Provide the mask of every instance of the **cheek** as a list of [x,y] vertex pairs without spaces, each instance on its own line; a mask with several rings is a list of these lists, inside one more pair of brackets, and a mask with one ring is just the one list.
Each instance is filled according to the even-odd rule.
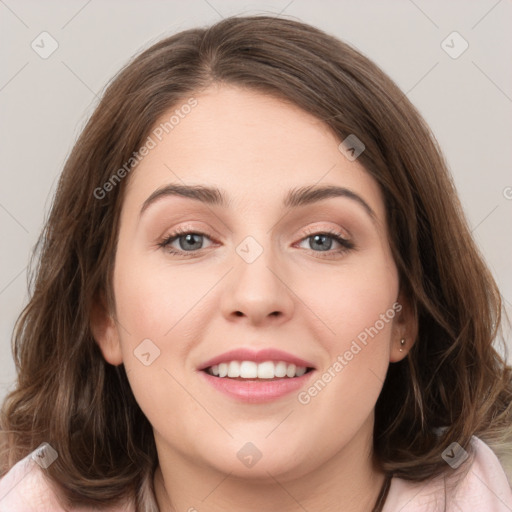
[[190,272],[180,272],[179,268],[173,268],[167,267],[160,262],[154,264],[151,260],[139,258],[135,255],[118,262],[114,278],[117,316],[120,321],[124,321],[126,330],[136,336],[140,336],[162,340],[167,339],[174,328],[187,313],[192,310],[197,301],[208,289],[209,284],[207,279],[202,279],[198,273]]
[[[146,395],[140,396],[144,402],[150,401],[156,389],[169,389],[170,377],[164,369],[174,374],[178,366],[182,372],[183,362],[200,337],[198,332],[208,321],[208,316],[200,311],[209,302],[203,299],[215,283],[215,278],[208,273],[192,271],[178,265],[168,265],[158,256],[138,255],[136,251],[131,252],[122,247],[114,271],[114,291],[116,299],[116,311],[123,361],[135,394],[143,394],[148,387],[153,390],[150,397]],[[149,356],[141,357],[149,352]]]
[[[138,404],[153,426],[158,431],[170,428],[166,423],[183,406],[194,408],[189,396],[179,383],[182,379],[175,370],[176,361],[181,363],[190,347],[190,338],[184,331],[186,324],[186,314],[197,300],[197,289],[190,282],[190,274],[186,280],[182,273],[158,268],[133,256],[124,254],[116,263],[114,278],[114,284],[119,335],[124,364],[131,389]],[[178,422],[173,428],[185,435]],[[200,411],[193,411],[201,419]]]
[[395,266],[390,264],[390,260],[380,254],[359,260],[357,265],[347,266],[330,273],[329,277],[318,281],[318,285],[311,289],[309,296],[313,309],[322,320],[322,336],[318,336],[328,357],[316,380],[298,398],[309,413],[317,417],[330,417],[332,429],[342,425],[348,432],[359,427],[371,412],[380,393],[388,367],[394,320],[397,313],[398,277]]
[[377,327],[379,340],[390,339],[392,320],[396,312],[392,309],[398,294],[398,277],[396,268],[384,254],[368,254],[366,258],[360,258],[353,264],[327,269],[312,282],[302,284],[298,293],[307,298],[307,305],[323,326],[322,334],[318,339],[323,339],[329,352],[344,350],[348,349],[351,341],[359,337],[363,341],[369,329],[375,334],[373,328]]

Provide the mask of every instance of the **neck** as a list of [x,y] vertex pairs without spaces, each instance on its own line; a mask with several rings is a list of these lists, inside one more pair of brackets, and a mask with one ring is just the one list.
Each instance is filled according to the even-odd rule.
[[231,473],[223,473],[210,466],[201,465],[183,457],[167,448],[164,455],[159,452],[160,464],[155,473],[155,492],[160,512],[174,512],[181,511],[198,512],[220,512],[246,510],[280,510],[280,512],[295,512],[300,508],[313,512],[339,512],[341,503],[343,512],[367,512],[373,508],[385,480],[384,474],[374,462],[371,451],[372,441],[371,433],[364,432],[357,435],[349,443],[327,460],[323,460],[316,468],[301,476],[292,477],[288,474],[272,474],[267,470],[267,477],[251,479]]

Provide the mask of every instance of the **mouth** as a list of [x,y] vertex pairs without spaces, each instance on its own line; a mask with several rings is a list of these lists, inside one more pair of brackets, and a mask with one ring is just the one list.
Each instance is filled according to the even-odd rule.
[[229,351],[205,362],[198,368],[198,372],[203,378],[204,383],[229,399],[250,404],[269,402],[292,396],[308,383],[316,373],[316,369],[311,362],[289,353],[271,348],[263,349],[257,352],[249,349],[242,348]]
[[258,362],[247,360],[240,361],[236,360],[232,360],[209,366],[202,370],[212,377],[242,381],[272,381],[286,379],[292,379],[300,377],[314,370],[314,367],[302,366],[284,361],[268,361]]

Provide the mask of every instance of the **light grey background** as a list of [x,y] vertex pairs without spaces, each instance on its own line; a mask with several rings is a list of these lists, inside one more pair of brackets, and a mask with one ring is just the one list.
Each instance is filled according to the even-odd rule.
[[[105,85],[132,55],[163,37],[193,26],[210,24],[232,14],[281,13],[312,24],[351,43],[382,67],[416,105],[431,127],[443,150],[453,175],[474,236],[499,284],[509,315],[512,301],[512,275],[510,267],[512,251],[512,161],[512,4],[511,0],[447,1],[440,0],[324,1],[291,0],[260,2],[215,0],[165,1],[101,0],[33,1],[0,0],[0,40],[3,56],[0,68],[0,141],[1,146],[0,227],[1,242],[0,291],[0,400],[12,384],[15,375],[9,342],[15,321],[27,299],[26,268],[30,252],[41,229],[65,159]],[[455,60],[446,53],[440,43],[455,30],[469,43],[468,49]],[[49,40],[41,41],[43,30],[58,42],[58,49],[45,60],[31,48],[32,41],[49,50]],[[453,52],[460,48],[461,41],[450,37],[446,43]]]

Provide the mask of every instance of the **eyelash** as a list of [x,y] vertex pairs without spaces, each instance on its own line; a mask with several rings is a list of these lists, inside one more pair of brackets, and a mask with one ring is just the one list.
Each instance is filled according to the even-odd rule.
[[[342,248],[337,250],[321,251],[308,250],[309,252],[318,253],[323,253],[322,258],[331,259],[336,258],[355,248],[355,245],[350,241],[344,238],[343,234],[333,229],[328,229],[323,231],[310,231],[299,241],[301,242],[316,235],[326,235],[340,244]],[[167,253],[185,258],[190,257],[197,257],[193,255],[201,251],[201,249],[197,251],[184,251],[169,248],[170,244],[183,236],[190,234],[205,236],[210,239],[212,239],[208,234],[184,228],[178,228],[163,239],[157,244],[160,248],[165,249]]]

